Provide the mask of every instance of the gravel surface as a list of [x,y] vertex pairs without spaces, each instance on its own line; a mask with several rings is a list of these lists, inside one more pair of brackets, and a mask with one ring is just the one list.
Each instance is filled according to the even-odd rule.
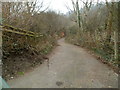
[[67,43],[65,43],[64,39],[62,39],[58,41],[59,45],[51,54],[49,57],[50,58],[49,65],[49,69],[47,63],[48,62],[46,62],[40,66],[37,67],[32,71],[25,73],[26,74],[22,76],[9,81],[8,82],[9,86],[13,88],[118,88],[118,75],[111,69],[106,65],[102,63],[91,55],[87,53],[84,49],[78,47]]

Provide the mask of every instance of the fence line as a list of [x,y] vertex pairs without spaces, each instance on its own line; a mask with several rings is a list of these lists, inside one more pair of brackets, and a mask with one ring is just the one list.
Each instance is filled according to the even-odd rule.
[[35,37],[39,37],[44,36],[42,34],[33,32],[31,31],[26,30],[18,28],[12,27],[14,26],[6,25],[0,25],[0,26],[2,29],[2,31],[9,32],[9,33],[13,33],[26,36]]

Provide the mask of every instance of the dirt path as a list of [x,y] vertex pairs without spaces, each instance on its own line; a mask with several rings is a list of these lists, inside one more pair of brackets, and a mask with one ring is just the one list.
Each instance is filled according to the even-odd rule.
[[58,87],[63,88],[117,88],[118,86],[118,77],[107,65],[103,64],[90,55],[83,49],[73,45],[65,43],[63,38],[57,42],[61,45],[57,47],[50,57],[50,66],[48,70],[47,63],[45,63],[43,64],[32,71],[28,73],[27,73],[23,76],[20,77],[13,80],[8,81],[8,83],[11,87],[16,88],[60,88]]

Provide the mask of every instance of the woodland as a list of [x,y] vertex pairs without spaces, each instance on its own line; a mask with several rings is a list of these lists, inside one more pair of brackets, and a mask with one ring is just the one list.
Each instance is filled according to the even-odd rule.
[[[56,41],[61,38],[65,38],[66,42],[69,43],[76,45],[80,47],[85,48],[93,52],[99,56],[98,58],[103,60],[103,62],[108,63],[115,67],[118,67],[120,62],[119,63],[120,53],[120,46],[119,35],[120,37],[119,28],[119,20],[120,12],[119,14],[120,8],[120,3],[118,2],[109,2],[105,0],[105,2],[99,2],[99,1],[95,3],[94,0],[88,1],[79,0],[73,1],[75,0],[70,0],[71,4],[72,2],[73,7],[72,9],[68,6],[65,7],[68,9],[68,13],[64,14],[60,13],[56,13],[55,11],[49,10],[49,4],[48,6],[44,5],[44,0],[40,2],[39,1],[39,5],[37,1],[31,2],[3,2],[2,5],[2,24],[0,25],[2,28],[2,48],[3,54],[2,58],[3,66],[3,73],[2,71],[3,77],[7,80],[8,80],[14,77],[12,76],[18,76],[24,74],[25,71],[31,68],[34,68],[35,66],[43,63],[45,59],[50,59],[46,56],[57,46],[59,46]],[[81,4],[82,2],[83,6],[81,8]]]

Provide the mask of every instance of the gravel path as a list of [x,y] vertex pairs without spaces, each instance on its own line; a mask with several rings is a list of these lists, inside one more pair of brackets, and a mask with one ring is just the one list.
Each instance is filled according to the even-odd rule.
[[118,88],[118,75],[111,70],[108,66],[95,59],[94,57],[89,54],[83,49],[73,45],[66,43],[65,43],[64,39],[62,39],[57,42],[61,45],[54,50],[50,56],[50,66],[48,70],[47,63],[48,62],[46,62],[33,70],[33,71],[26,73],[25,75],[12,80],[8,81],[8,84],[13,88]]

